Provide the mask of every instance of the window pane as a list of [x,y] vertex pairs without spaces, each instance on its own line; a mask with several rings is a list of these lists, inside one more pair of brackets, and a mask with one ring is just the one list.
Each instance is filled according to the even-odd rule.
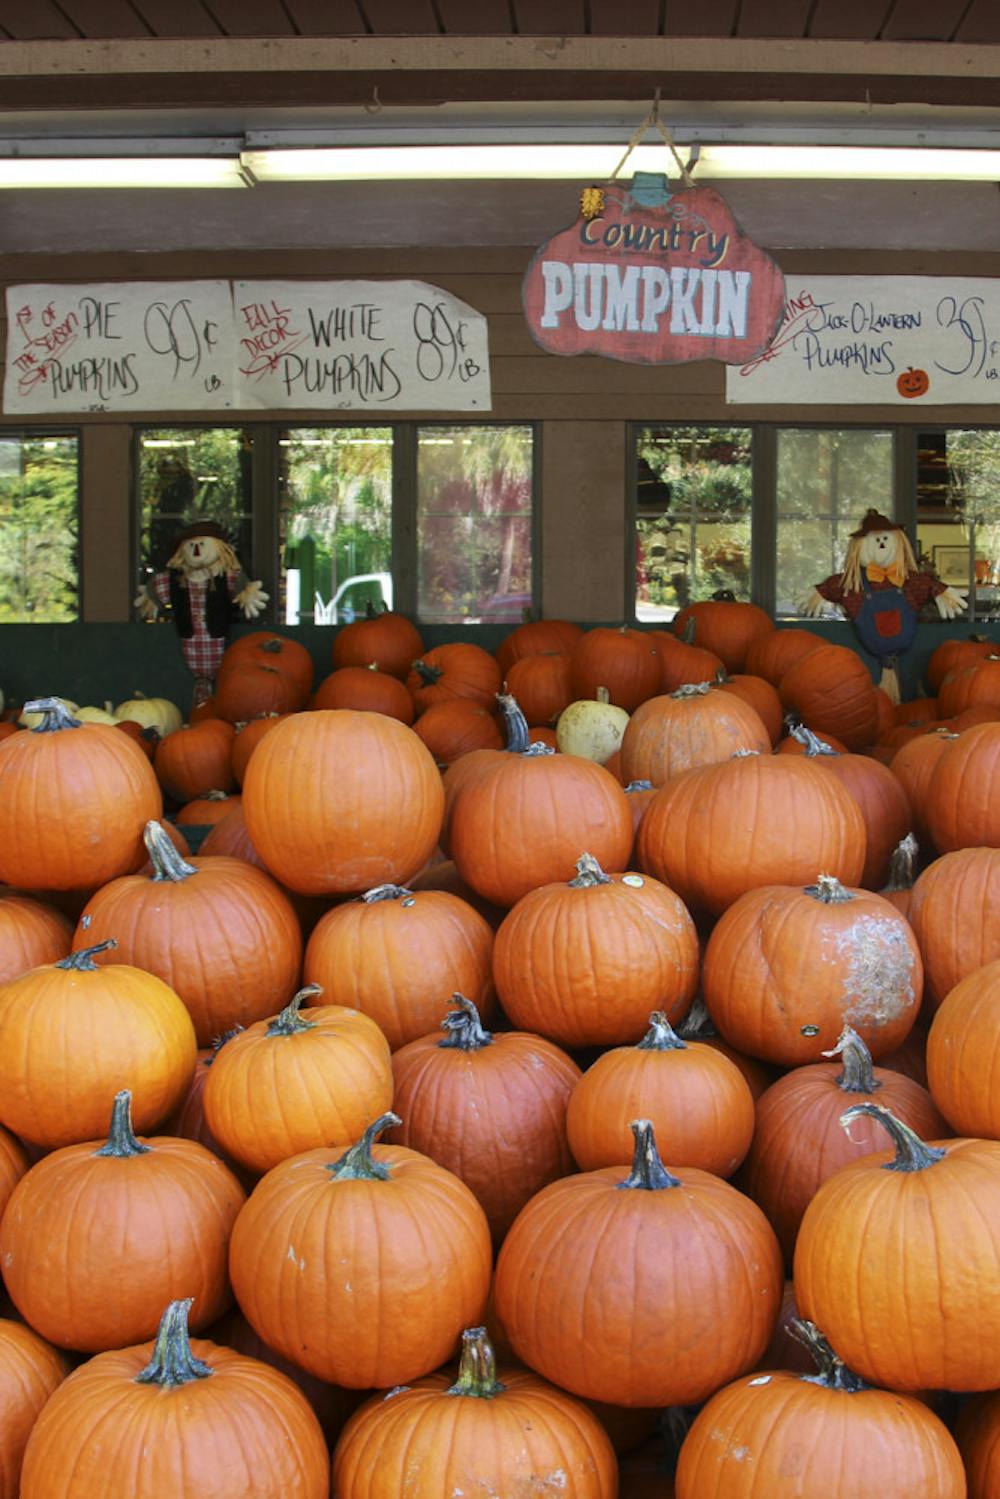
[[636,618],[643,620],[669,619],[689,602],[707,598],[719,590],[729,590],[739,599],[749,599],[752,477],[752,435],[749,428],[674,427],[641,429],[638,439],[638,475],[636,528]]
[[0,437],[0,623],[63,623],[78,618],[77,536],[78,532],[78,443],[76,437],[68,436]]
[[222,526],[244,570],[253,578],[253,531],[251,506],[253,433],[242,428],[158,428],[139,431],[139,542],[140,580],[154,572],[163,571],[174,550],[176,533],[197,519],[211,519]]
[[[780,429],[777,434],[777,521],[776,614],[780,617],[800,616],[799,602],[816,583],[841,569],[851,532],[857,528],[866,510],[873,507],[890,517],[894,515],[893,444],[891,432],[867,430]],[[824,613],[840,616],[835,606],[826,606]]]
[[921,560],[934,568],[943,581],[963,590],[970,588],[970,572],[974,583],[970,601],[979,620],[1000,618],[1000,431],[954,430],[945,433],[919,433],[917,486],[918,538]]
[[428,622],[462,622],[521,621],[524,609],[532,603],[532,471],[533,431],[529,426],[433,427],[418,429],[417,448],[418,616]]
[[281,561],[278,620],[291,625],[305,619],[330,625],[349,621],[365,613],[367,604],[392,606],[392,470],[393,436],[391,427],[292,428],[279,433],[279,538]]

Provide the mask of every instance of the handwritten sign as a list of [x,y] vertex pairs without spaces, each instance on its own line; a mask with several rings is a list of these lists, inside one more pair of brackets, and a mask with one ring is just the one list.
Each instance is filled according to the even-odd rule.
[[417,281],[269,282],[238,281],[233,285],[237,343],[237,401],[241,407],[343,410],[489,410],[491,406],[486,319],[467,304],[436,287]]
[[668,364],[712,359],[741,364],[760,353],[771,342],[785,303],[784,279],[779,265],[745,235],[722,197],[708,186],[670,191],[663,176],[631,183],[610,182],[584,191],[580,219],[539,248],[526,274],[521,294],[530,334],[549,353],[571,356],[586,352],[631,363]]
[[226,281],[17,286],[7,289],[6,306],[8,332],[3,405],[7,414],[42,412],[113,412],[133,410],[185,410],[232,405],[234,345],[230,287]]
[[787,297],[781,324],[767,351],[726,374],[726,395],[730,403],[922,404],[927,405],[996,403],[1000,397],[1000,280],[981,278],[788,276]]

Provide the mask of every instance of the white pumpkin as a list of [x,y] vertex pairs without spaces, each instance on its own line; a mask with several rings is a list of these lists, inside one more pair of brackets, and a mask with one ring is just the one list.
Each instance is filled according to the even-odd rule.
[[610,759],[619,748],[630,716],[625,710],[610,703],[608,689],[599,686],[595,699],[578,700],[567,706],[558,719],[556,726],[557,745],[561,752],[589,759],[603,765]]
[[116,726],[118,721],[114,714],[102,708],[92,705],[86,705],[75,710],[74,716],[81,722],[95,723]]
[[114,711],[115,720],[130,720],[140,723],[144,728],[149,727],[155,728],[162,738],[180,728],[183,720],[180,709],[170,701],[164,698],[147,698],[141,692],[136,692],[133,698],[119,704]]

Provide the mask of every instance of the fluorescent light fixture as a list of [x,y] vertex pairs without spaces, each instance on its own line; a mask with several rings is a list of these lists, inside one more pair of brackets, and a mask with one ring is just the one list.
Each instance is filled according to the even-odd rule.
[[60,157],[0,156],[0,189],[43,189],[241,188],[248,185],[237,156],[148,156]]
[[[600,181],[608,179],[623,156],[622,144],[499,144],[296,148],[244,151],[239,160],[254,181],[559,179]],[[963,180],[1000,181],[1000,149],[969,149],[819,145],[757,145],[749,143],[703,144],[697,146],[696,181],[742,177],[761,178]],[[659,171],[675,178],[678,169],[663,144],[638,146],[629,158],[626,171]],[[678,154],[684,159],[689,148],[677,141]]]
[[197,439],[165,439],[143,438],[140,444],[145,448],[157,448],[170,449],[178,447],[196,446]]

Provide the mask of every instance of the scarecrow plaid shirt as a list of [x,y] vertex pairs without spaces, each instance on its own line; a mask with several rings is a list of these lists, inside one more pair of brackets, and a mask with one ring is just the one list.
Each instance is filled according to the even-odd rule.
[[[218,671],[227,644],[226,637],[209,637],[205,621],[207,581],[182,580],[181,586],[188,588],[194,634],[189,638],[181,640],[181,648],[186,665],[196,679],[195,704],[205,700],[211,693],[211,685]],[[150,591],[159,604],[167,607],[170,602],[170,577],[168,573],[157,573],[149,582]],[[239,570],[226,573],[228,591],[231,599],[246,581]],[[202,689],[202,682],[208,683],[207,690]]]

